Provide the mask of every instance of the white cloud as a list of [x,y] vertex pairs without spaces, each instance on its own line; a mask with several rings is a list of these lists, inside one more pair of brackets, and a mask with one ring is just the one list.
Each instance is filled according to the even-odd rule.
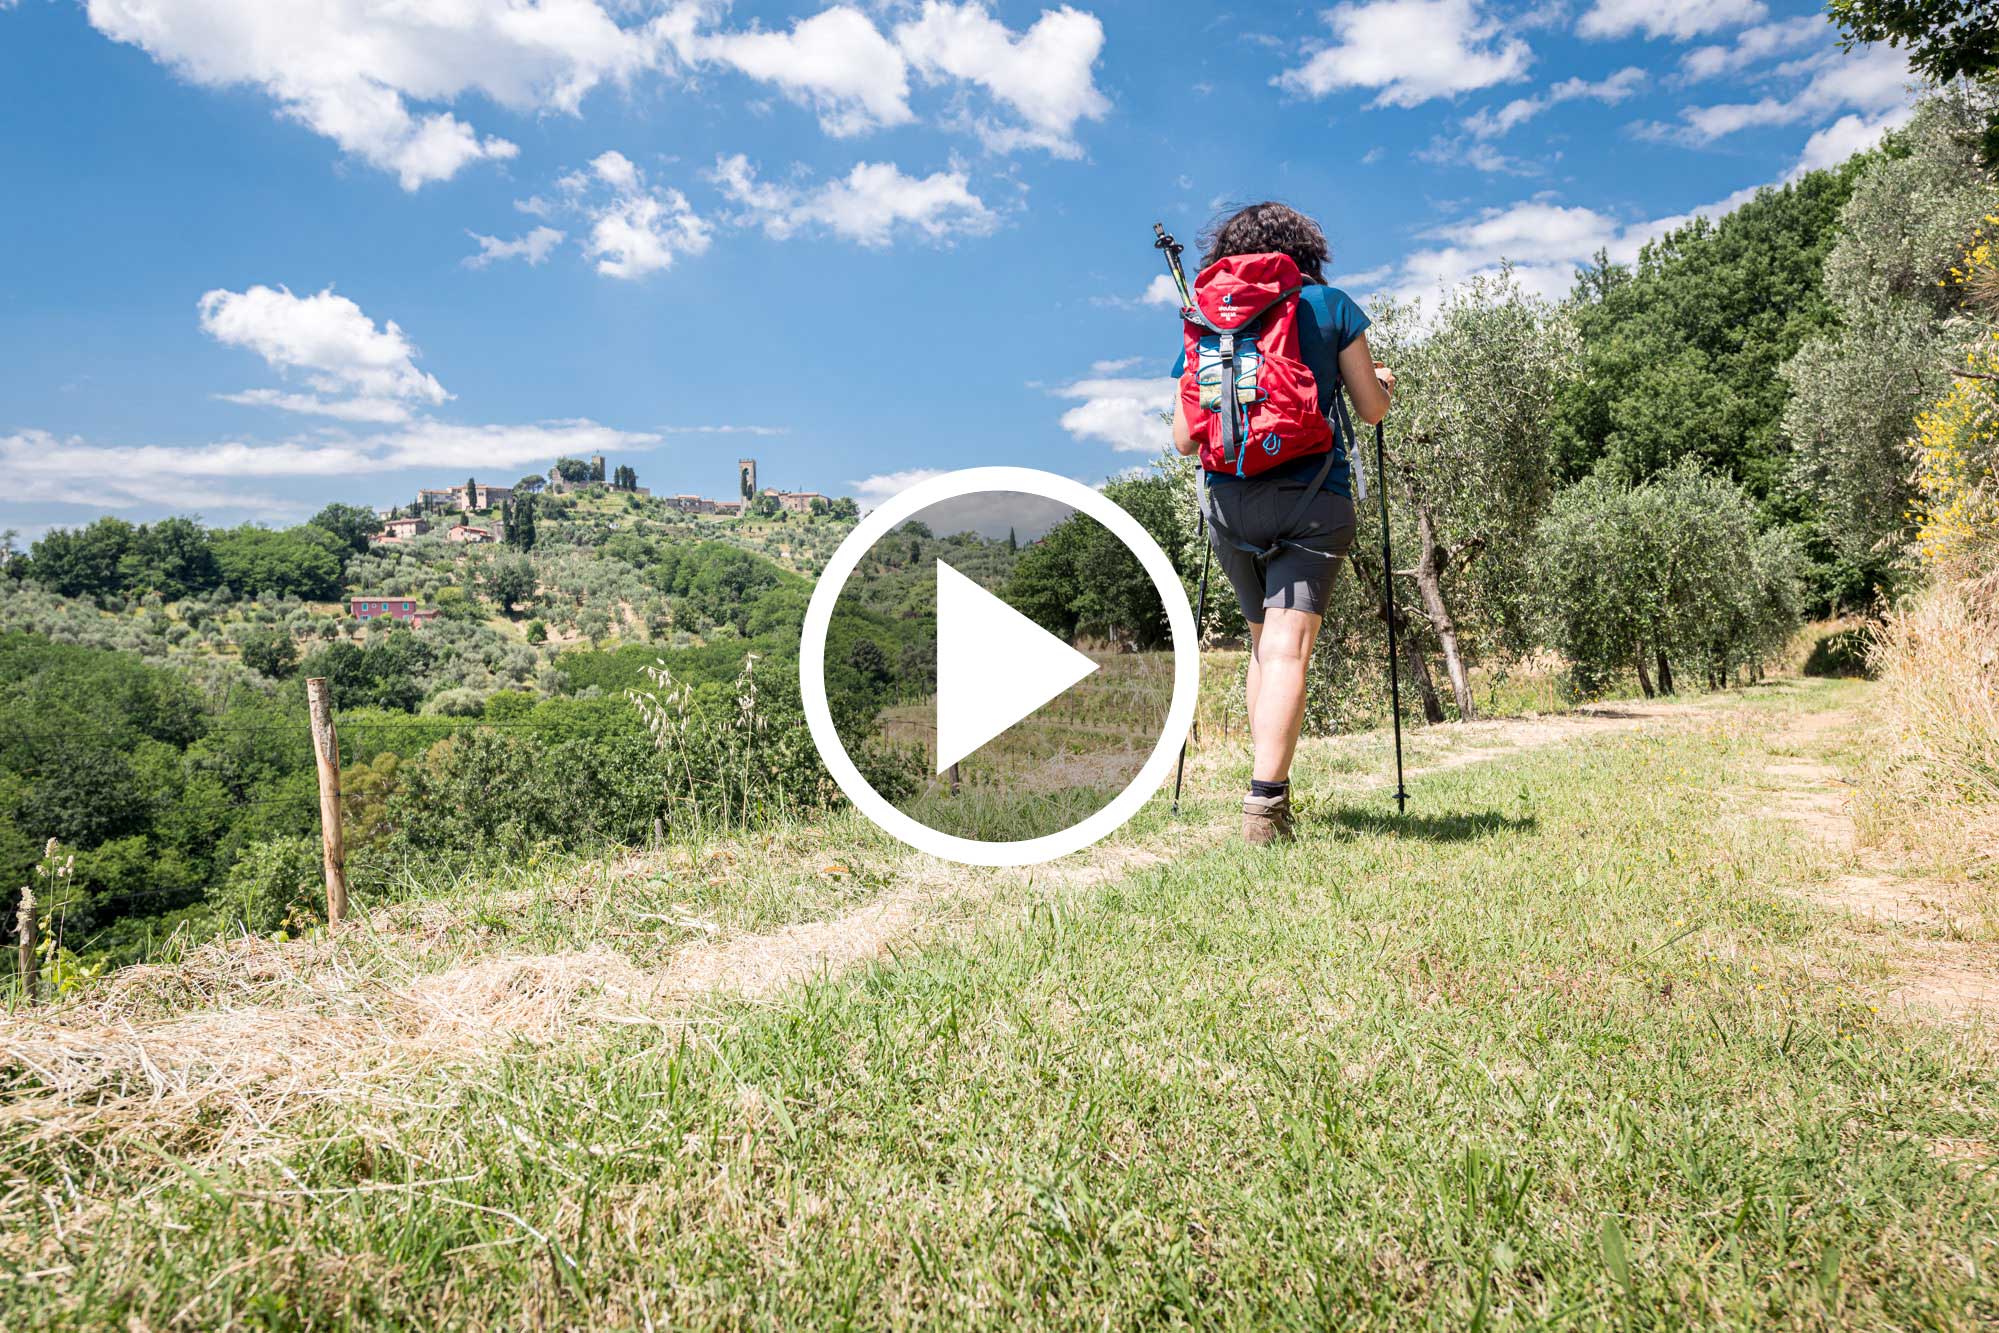
[[316,438],[272,444],[225,441],[196,446],[105,446],[31,429],[0,437],[0,467],[13,476],[9,500],[83,505],[104,509],[156,508],[241,512],[276,518],[320,506],[320,499],[306,503],[231,483],[308,478],[350,478],[360,474],[423,467],[456,474],[470,468],[511,468],[562,456],[644,448],[659,442],[658,434],[619,431],[585,419],[516,425],[452,425],[423,420],[398,431],[356,438]]
[[546,226],[537,226],[529,232],[510,241],[474,232],[467,232],[481,247],[478,253],[466,257],[462,262],[465,267],[476,269],[484,268],[497,261],[520,258],[532,267],[541,264],[565,238],[565,232]]
[[471,162],[515,157],[514,143],[481,134],[447,110],[419,111],[477,92],[514,112],[576,112],[587,93],[604,82],[622,82],[655,62],[659,41],[647,27],[623,27],[610,15],[627,7],[613,0],[608,9],[596,0],[443,0],[433,3],[384,3],[380,0],[313,0],[309,3],[274,3],[270,0],[86,0],[88,19],[104,36],[139,47],[189,81],[208,87],[255,87],[276,100],[283,112],[373,166],[395,173],[406,190],[450,177]]
[[1891,109],[1872,118],[1850,113],[1814,133],[1807,142],[1788,179],[1793,179],[1809,171],[1836,167],[1855,154],[1874,147],[1887,132],[1906,123],[1914,113],[1911,105]]
[[664,435],[693,434],[742,434],[761,437],[783,436],[790,433],[790,427],[774,427],[755,425],[722,424],[718,425],[683,425],[659,427],[657,433]]
[[1092,298],[1092,305],[1129,309],[1140,308],[1161,308],[1178,310],[1182,304],[1177,286],[1169,274],[1162,272],[1154,275],[1143,292],[1136,297],[1100,296]]
[[1396,273],[1395,265],[1384,265],[1347,274],[1336,274],[1329,279],[1330,285],[1350,293],[1370,293],[1377,290]]
[[1680,125],[1645,122],[1634,127],[1640,137],[1700,146],[1748,128],[1818,122],[1849,109],[1877,117],[1910,105],[1910,86],[1915,80],[1903,52],[1883,45],[1863,47],[1851,53],[1832,51],[1779,68],[1778,75],[1813,75],[1802,88],[1783,96],[1769,95],[1752,102],[1682,108]]
[[587,256],[597,260],[596,271],[607,276],[632,280],[670,267],[678,253],[702,253],[709,244],[708,224],[693,212],[684,195],[671,189],[617,198],[597,213],[584,249]]
[[1739,33],[1733,46],[1710,45],[1697,48],[1687,53],[1681,61],[1682,72],[1691,80],[1700,81],[1739,71],[1787,51],[1831,43],[1835,33],[1823,15],[1807,15],[1748,28]]
[[688,24],[672,37],[677,54],[690,63],[721,63],[757,80],[775,85],[791,99],[814,109],[825,132],[838,138],[911,122],[906,63],[903,55],[861,10],[841,4],[799,21],[787,32],[753,30],[730,33],[699,34]]
[[997,152],[1033,146],[1070,159],[1082,154],[1072,135],[1078,119],[1102,119],[1110,104],[1094,84],[1093,68],[1104,44],[1103,26],[1094,15],[1068,7],[1045,11],[1027,31],[1017,36],[992,16],[983,4],[926,0],[918,19],[897,26],[896,41],[919,73],[932,82],[947,76],[979,85],[1020,117],[1024,125],[997,125],[987,121],[975,122],[982,139]]
[[968,189],[967,175],[961,170],[941,171],[921,178],[906,175],[893,163],[858,163],[846,177],[810,187],[762,182],[744,155],[719,157],[710,177],[731,202],[746,210],[736,221],[757,225],[776,240],[819,228],[866,246],[886,246],[901,232],[912,231],[934,244],[958,235],[979,235],[989,233],[998,222],[994,213]]
[[1643,246],[1703,215],[1718,220],[1753,199],[1759,187],[1751,187],[1686,212],[1627,224],[1595,209],[1536,200],[1484,211],[1469,219],[1425,234],[1424,239],[1439,243],[1410,253],[1391,271],[1378,270],[1341,281],[1341,286],[1366,288],[1380,282],[1400,301],[1424,300],[1509,264],[1523,289],[1553,301],[1569,294],[1577,268],[1604,251],[1613,262],[1632,263]]
[[1465,119],[1464,128],[1476,137],[1482,139],[1500,136],[1551,107],[1569,101],[1583,99],[1615,105],[1633,95],[1646,81],[1645,71],[1637,67],[1626,67],[1594,83],[1576,77],[1552,85],[1542,97],[1515,99],[1496,111],[1484,109]]
[[562,204],[544,204],[544,217],[560,208],[579,214],[589,226],[581,246],[586,257],[595,260],[598,273],[631,281],[670,268],[680,254],[703,254],[712,240],[712,228],[679,190],[650,184],[644,171],[621,153],[611,149],[591,160],[587,171],[572,171],[559,178]]
[[879,506],[896,495],[916,485],[944,474],[943,470],[918,468],[874,475],[848,483],[860,509],[865,512]]
[[1443,166],[1468,167],[1482,172],[1530,176],[1540,174],[1541,168],[1536,164],[1503,154],[1491,144],[1483,142],[1466,143],[1462,136],[1437,138],[1415,155],[1422,161]]
[[1597,0],[1578,22],[1577,33],[1587,38],[1616,38],[1642,31],[1649,40],[1664,37],[1683,41],[1705,33],[1753,23],[1765,17],[1767,9],[1761,0]]
[[403,431],[369,438],[364,444],[378,467],[514,467],[563,455],[580,456],[619,449],[630,450],[656,445],[662,436],[653,432],[629,432],[602,425],[586,418],[515,425],[463,425],[421,420]]
[[407,404],[394,400],[364,397],[328,400],[312,394],[288,393],[271,389],[256,389],[217,395],[219,400],[247,406],[267,407],[300,414],[323,416],[340,420],[377,424],[394,424],[410,420],[413,414]]
[[1424,102],[1523,78],[1533,55],[1524,40],[1506,34],[1501,21],[1485,12],[1478,0],[1375,0],[1324,12],[1323,17],[1335,32],[1335,43],[1317,52],[1304,65],[1284,71],[1274,82],[1283,89],[1317,98],[1349,86],[1378,89],[1373,106],[1413,107]]
[[221,343],[254,351],[278,372],[303,371],[310,386],[322,395],[346,394],[356,398],[440,404],[450,397],[439,382],[415,366],[416,349],[392,320],[379,327],[354,302],[328,289],[302,298],[285,289],[257,285],[241,293],[220,289],[204,293],[198,304],[201,328]]
[[1091,363],[1090,369],[1092,376],[1111,376],[1136,367],[1144,362],[1147,358],[1139,356],[1098,360]]
[[641,188],[641,176],[638,168],[620,152],[608,150],[592,160],[590,164],[592,173],[602,182],[620,193],[632,193]]
[[1078,440],[1095,440],[1122,452],[1157,452],[1171,443],[1171,427],[1161,419],[1161,412],[1171,412],[1179,383],[1171,377],[1131,378],[1092,376],[1055,389],[1056,396],[1081,401],[1063,413],[1059,424]]
[[31,429],[0,436],[0,466],[11,475],[9,501],[72,504],[110,510],[157,506],[185,510],[242,512],[273,516],[300,512],[306,506],[265,492],[227,484],[234,479],[338,475],[367,465],[367,457],[350,448],[304,445],[261,446],[227,442],[196,448],[93,446],[78,438]]

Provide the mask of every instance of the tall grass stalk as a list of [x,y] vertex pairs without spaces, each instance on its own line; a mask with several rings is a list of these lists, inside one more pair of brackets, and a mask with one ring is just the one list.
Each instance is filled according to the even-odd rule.
[[1968,868],[1990,870],[1999,841],[1999,574],[1981,579],[1932,585],[1904,606],[1890,613],[1877,631],[1869,660],[1882,684],[1882,721],[1889,734],[1880,752],[1885,755],[1863,804],[1865,831],[1877,841],[1927,847],[1964,860]]

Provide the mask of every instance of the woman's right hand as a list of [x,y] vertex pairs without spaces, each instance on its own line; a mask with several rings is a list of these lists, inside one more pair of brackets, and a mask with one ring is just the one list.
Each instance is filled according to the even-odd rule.
[[1374,375],[1385,391],[1392,396],[1395,391],[1397,380],[1395,372],[1390,368],[1377,361],[1374,365]]

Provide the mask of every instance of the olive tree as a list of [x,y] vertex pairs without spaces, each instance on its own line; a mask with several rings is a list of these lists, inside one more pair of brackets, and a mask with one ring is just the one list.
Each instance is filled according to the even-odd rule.
[[1414,580],[1422,632],[1440,651],[1460,717],[1476,716],[1468,660],[1481,649],[1521,650],[1529,640],[1528,541],[1551,496],[1550,428],[1559,391],[1578,366],[1579,344],[1569,313],[1523,291],[1509,270],[1475,278],[1443,297],[1434,317],[1420,324],[1416,310],[1387,309],[1370,335],[1380,357],[1397,368],[1399,390],[1388,418],[1388,491],[1401,513],[1398,547],[1413,554],[1413,564],[1396,575]]
[[1547,641],[1568,659],[1578,691],[1597,694],[1623,669],[1634,670],[1646,696],[1675,690],[1676,671],[1691,672],[1711,688],[1720,688],[1737,670],[1756,670],[1782,648],[1801,621],[1807,561],[1791,529],[1760,529],[1757,507],[1743,489],[1689,457],[1635,487],[1604,470],[1559,494],[1535,532],[1534,579]]
[[1907,543],[1912,482],[1908,442],[1917,409],[1941,396],[1962,353],[1963,331],[1955,319],[1960,290],[1945,281],[1984,218],[1999,207],[1999,184],[1979,166],[1977,138],[1991,94],[1951,89],[1925,98],[1907,128],[1891,137],[1858,178],[1824,267],[1826,294],[1839,316],[1839,328],[1808,339],[1782,370],[1791,392],[1782,425],[1794,453],[1792,478],[1819,510],[1823,541],[1832,552],[1850,564],[1880,563]]

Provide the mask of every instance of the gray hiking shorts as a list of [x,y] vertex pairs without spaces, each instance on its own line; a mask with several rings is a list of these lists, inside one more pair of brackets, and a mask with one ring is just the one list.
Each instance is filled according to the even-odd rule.
[[[1204,487],[1210,544],[1218,563],[1235,591],[1246,622],[1262,624],[1267,607],[1325,614],[1332,582],[1354,539],[1358,520],[1350,498],[1322,489],[1307,504],[1305,481],[1232,481]],[[1290,541],[1265,560],[1241,548],[1243,543],[1261,550],[1282,539]]]

